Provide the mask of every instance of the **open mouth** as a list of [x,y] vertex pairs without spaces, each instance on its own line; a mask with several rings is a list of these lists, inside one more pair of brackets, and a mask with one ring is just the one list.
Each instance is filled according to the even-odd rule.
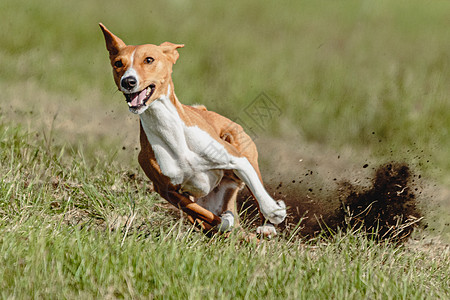
[[155,86],[156,85],[152,84],[146,88],[141,91],[136,93],[124,94],[126,99],[126,101],[130,109],[136,110],[142,107],[146,106],[147,101],[148,101],[153,94],[155,90]]

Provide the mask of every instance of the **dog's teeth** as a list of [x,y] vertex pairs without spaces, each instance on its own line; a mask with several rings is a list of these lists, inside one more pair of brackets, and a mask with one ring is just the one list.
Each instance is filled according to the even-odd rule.
[[131,102],[127,102],[128,106],[131,107],[132,106]]
[[147,96],[150,94],[151,90],[150,88],[147,88],[146,95]]

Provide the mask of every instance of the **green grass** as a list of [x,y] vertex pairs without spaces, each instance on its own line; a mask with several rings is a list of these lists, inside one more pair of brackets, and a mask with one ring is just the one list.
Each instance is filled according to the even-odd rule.
[[106,162],[91,166],[85,163],[81,154],[72,153],[73,162],[62,162],[63,150],[51,145],[48,149],[34,137],[18,129],[2,125],[0,141],[1,180],[0,189],[0,294],[2,298],[164,298],[173,299],[228,298],[259,299],[297,299],[326,298],[351,299],[398,298],[405,299],[446,298],[450,293],[450,254],[446,247],[428,249],[423,245],[417,249],[410,247],[378,244],[357,232],[345,234],[338,233],[331,238],[306,241],[287,237],[261,243],[241,243],[236,238],[223,239],[219,237],[208,239],[181,221],[176,221],[168,211],[160,208],[162,201],[147,194],[139,178],[133,178]]
[[[361,161],[406,160],[427,180],[447,191],[450,184],[449,85],[450,80],[448,20],[449,3],[445,1],[424,2],[420,1],[299,1],[283,5],[272,1],[248,1],[236,3],[199,3],[172,0],[156,3],[146,1],[124,2],[35,0],[26,2],[5,0],[0,2],[0,87],[2,94],[0,101],[0,298],[176,298],[319,299],[417,299],[450,297],[450,255],[447,245],[418,242],[400,246],[376,243],[357,232],[309,241],[286,236],[259,245],[218,238],[208,239],[194,230],[150,190],[151,183],[146,180],[136,163],[138,147],[137,118],[127,112],[122,97],[114,85],[102,35],[96,23],[101,22],[129,44],[172,42],[185,44],[173,73],[177,94],[183,103],[200,103],[229,117],[245,117],[244,109],[263,91],[281,108],[281,115],[256,134],[303,145],[313,144],[317,157],[325,157],[329,148]],[[425,215],[446,229],[450,206],[447,195],[439,208]],[[274,157],[260,148],[261,161],[269,161]],[[298,134],[298,140],[288,140]]]

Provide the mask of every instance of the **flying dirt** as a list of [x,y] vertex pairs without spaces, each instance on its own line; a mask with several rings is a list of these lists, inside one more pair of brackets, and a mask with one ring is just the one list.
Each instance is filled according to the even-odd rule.
[[[361,229],[372,235],[378,240],[389,239],[395,241],[402,241],[409,236],[422,218],[422,214],[417,204],[417,195],[420,191],[415,182],[421,176],[412,174],[410,167],[406,163],[388,162],[374,169],[372,178],[369,186],[357,185],[347,180],[334,178],[336,188],[326,190],[322,187],[316,192],[311,187],[306,190],[301,184],[314,176],[314,171],[310,170],[302,175],[303,179],[293,179],[287,183],[281,182],[268,184],[268,189],[270,193],[279,199],[283,199],[289,208],[288,216],[285,222],[280,225],[288,235],[294,230],[302,237],[313,237],[319,234],[336,232],[340,228],[344,230],[349,229]],[[247,212],[246,217],[258,222],[253,209],[254,204],[249,194],[244,192],[238,200],[242,211]],[[362,167],[367,169],[367,164]]]
[[[360,161],[361,157],[355,158],[351,151],[338,153],[325,150],[319,145],[292,142],[297,138],[290,139],[258,139],[260,149],[264,149],[262,173],[266,179],[265,186],[273,198],[284,200],[288,208],[288,216],[282,224],[278,225],[283,233],[288,236],[293,235],[308,238],[323,234],[329,234],[339,230],[363,230],[378,240],[405,241],[417,226],[424,225],[420,202],[423,188],[421,175],[415,174],[414,169],[408,163],[391,161],[383,163],[377,163],[370,161]],[[238,201],[242,214],[242,218],[253,226],[258,225],[260,221],[254,208],[255,204],[250,194],[245,189],[240,195]],[[293,144],[302,145],[298,148]]]

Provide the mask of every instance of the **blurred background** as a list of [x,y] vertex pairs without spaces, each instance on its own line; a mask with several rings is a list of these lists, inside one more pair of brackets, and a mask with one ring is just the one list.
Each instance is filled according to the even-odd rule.
[[440,232],[448,230],[450,206],[450,133],[450,1],[267,1],[209,2],[174,0],[160,1],[110,1],[2,0],[0,4],[0,122],[7,126],[20,127],[50,145],[57,145],[82,153],[87,161],[94,161],[113,156],[116,168],[138,171],[138,117],[129,113],[123,97],[114,84],[104,41],[98,23],[102,23],[128,44],[159,43],[166,41],[185,44],[173,73],[176,94],[183,104],[201,103],[231,119],[240,121],[251,134],[259,147],[263,176],[269,181],[297,181],[307,173],[320,175],[305,184],[303,190],[308,191],[311,185],[326,185],[338,176],[366,181],[378,164],[393,160],[408,163],[424,181],[434,204],[433,209],[444,220],[434,225]]

